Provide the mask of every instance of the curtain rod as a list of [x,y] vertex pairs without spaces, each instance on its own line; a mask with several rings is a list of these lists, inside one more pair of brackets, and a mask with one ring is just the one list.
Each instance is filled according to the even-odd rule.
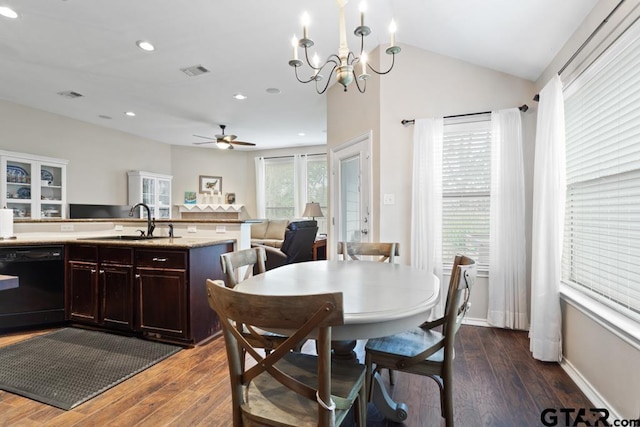
[[[472,116],[485,114],[489,114],[492,112],[490,111],[486,111],[484,112],[479,112],[462,114],[454,115],[444,116],[445,119],[450,118],[454,118]],[[415,119],[405,119],[401,121],[401,124],[406,127],[407,126],[415,124]],[[524,104],[521,106],[517,108],[522,112],[526,112],[529,108],[527,104]]]
[[[281,156],[272,156],[268,157],[264,156],[259,156],[265,159],[275,159],[288,158],[292,158],[295,156],[293,155],[285,155]],[[315,153],[311,154],[302,154],[302,156],[319,156],[326,155],[326,153]]]
[[[613,9],[594,30],[580,46],[560,69],[556,74],[561,75],[565,70],[591,41],[604,26],[606,24],[607,24],[612,16],[620,7],[626,0],[620,0],[619,2]],[[535,94],[532,101],[539,102],[539,94]]]
[[618,4],[614,8],[604,19],[594,30],[580,46],[561,68],[558,72],[559,76],[567,68],[586,46],[596,35],[609,20],[611,17],[620,7],[626,0],[620,0]]

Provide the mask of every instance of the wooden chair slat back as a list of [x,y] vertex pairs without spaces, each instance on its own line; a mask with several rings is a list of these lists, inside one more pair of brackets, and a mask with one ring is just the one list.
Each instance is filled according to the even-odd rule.
[[342,255],[344,260],[350,259],[353,260],[360,260],[362,256],[376,256],[381,257],[376,261],[380,262],[384,262],[388,260],[391,264],[395,261],[395,257],[399,255],[399,244],[395,242],[391,243],[377,242],[338,242],[338,255]]
[[[254,247],[252,248],[227,253],[220,255],[221,266],[226,278],[226,282],[227,286],[232,288],[242,281],[247,279],[253,275],[254,265],[259,273],[264,273],[266,270],[266,250],[262,247]],[[247,267],[242,280],[238,280],[238,270],[242,267]]]
[[445,336],[445,352],[451,352],[451,358],[453,355],[453,345],[456,334],[469,307],[469,299],[471,288],[474,284],[477,273],[475,260],[463,255],[457,255],[454,260],[449,286],[445,309],[445,319],[443,325],[443,333]]
[[228,288],[218,289],[215,285],[215,281],[207,280],[209,305],[215,310],[219,308],[231,319],[244,324],[264,329],[296,329],[310,319],[314,313],[313,307],[318,307],[327,302],[332,303],[336,308],[332,314],[324,319],[318,326],[336,326],[344,324],[342,293],[335,293],[285,296],[279,295],[260,295],[238,292]]

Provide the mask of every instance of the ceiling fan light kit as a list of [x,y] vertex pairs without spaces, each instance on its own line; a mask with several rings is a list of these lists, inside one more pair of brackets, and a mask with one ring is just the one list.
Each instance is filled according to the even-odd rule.
[[[360,25],[354,30],[354,34],[360,38],[360,55],[355,55],[347,46],[344,7],[348,0],[336,0],[340,10],[340,43],[338,54],[333,54],[321,65],[316,53],[310,62],[309,55],[309,50],[314,44],[313,40],[308,37],[309,15],[305,12],[302,19],[303,27],[303,37],[298,40],[294,34],[292,39],[293,57],[289,62],[290,66],[294,67],[295,75],[298,81],[302,83],[315,82],[317,94],[322,94],[326,91],[334,73],[338,82],[343,86],[345,93],[350,84],[355,81],[358,90],[363,94],[366,90],[366,82],[370,77],[369,70],[380,76],[389,73],[393,68],[396,54],[400,53],[401,48],[395,44],[396,23],[392,20],[389,28],[390,34],[390,46],[384,51],[393,57],[390,67],[385,71],[379,71],[373,68],[367,61],[367,55],[364,51],[364,38],[371,33],[371,29],[364,24],[364,16],[366,9],[366,5],[364,1],[360,4]],[[312,76],[308,80],[301,79],[297,69],[305,64],[298,56],[298,47],[304,48],[304,59],[313,72]],[[324,78],[321,73],[324,69],[329,70],[329,76],[323,86],[319,84]],[[361,73],[356,75],[356,65],[360,65]]]

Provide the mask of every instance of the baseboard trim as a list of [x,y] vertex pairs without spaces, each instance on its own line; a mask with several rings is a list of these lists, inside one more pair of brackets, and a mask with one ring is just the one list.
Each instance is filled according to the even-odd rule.
[[609,421],[613,426],[613,421],[622,419],[621,415],[615,412],[612,406],[571,363],[564,357],[560,363],[561,367],[580,389],[596,408],[606,408],[609,412]]
[[480,318],[471,318],[467,316],[463,319],[462,323],[466,325],[476,326],[487,327],[491,327],[491,326],[487,321],[486,319]]

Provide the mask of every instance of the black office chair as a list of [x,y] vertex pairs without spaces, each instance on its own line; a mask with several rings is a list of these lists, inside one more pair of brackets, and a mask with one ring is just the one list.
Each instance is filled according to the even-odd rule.
[[313,246],[318,230],[317,221],[313,220],[301,221],[291,222],[287,227],[285,234],[283,243],[280,249],[267,246],[257,245],[251,245],[264,247],[267,255],[266,266],[267,271],[283,265],[313,260]]

